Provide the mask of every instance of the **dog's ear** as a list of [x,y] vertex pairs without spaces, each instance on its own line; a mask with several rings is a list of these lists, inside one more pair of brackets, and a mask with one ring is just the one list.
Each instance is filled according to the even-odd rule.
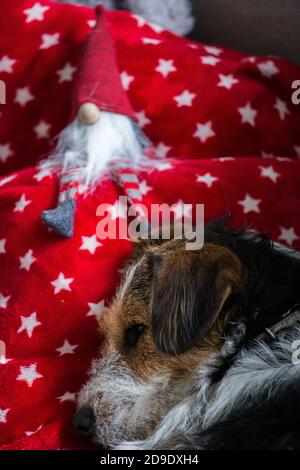
[[237,257],[227,249],[213,244],[207,244],[199,251],[190,252],[185,250],[165,252],[161,256],[156,255],[153,277],[153,284],[151,306],[153,336],[158,349],[165,353],[175,355],[183,353],[199,343],[202,337],[208,332],[219,315],[226,301],[232,293],[236,292],[241,288],[243,281],[243,269]]

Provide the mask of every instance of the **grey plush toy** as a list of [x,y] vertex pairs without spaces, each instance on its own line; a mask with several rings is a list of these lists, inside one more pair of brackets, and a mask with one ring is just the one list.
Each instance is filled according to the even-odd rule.
[[101,3],[107,8],[112,9],[116,9],[120,8],[129,10],[136,14],[141,16],[150,22],[154,23],[179,35],[185,35],[192,31],[194,24],[194,18],[192,14],[192,9],[191,0],[109,0],[56,0],[72,3],[94,6]]

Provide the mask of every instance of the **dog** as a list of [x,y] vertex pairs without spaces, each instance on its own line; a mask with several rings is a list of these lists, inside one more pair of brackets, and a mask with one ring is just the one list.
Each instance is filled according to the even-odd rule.
[[94,361],[87,384],[80,391],[78,399],[78,411],[74,418],[74,427],[101,446],[120,450],[255,449],[300,449],[300,361],[294,360],[295,346],[300,339],[300,255],[272,242],[264,235],[244,229],[229,229],[227,221],[219,220],[205,225],[205,243],[200,251],[186,251],[184,239],[139,244],[138,253],[128,268],[126,276],[113,302],[101,318],[100,331],[105,340],[100,359]]

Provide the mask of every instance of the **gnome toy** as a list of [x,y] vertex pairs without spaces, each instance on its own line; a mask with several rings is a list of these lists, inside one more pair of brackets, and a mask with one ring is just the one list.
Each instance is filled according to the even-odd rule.
[[142,197],[139,188],[139,182],[135,169],[146,160],[148,151],[151,147],[150,143],[139,128],[135,120],[135,115],[121,84],[120,75],[117,67],[114,48],[109,32],[103,7],[97,7],[97,23],[87,40],[74,87],[73,102],[73,109],[71,123],[61,132],[55,152],[41,163],[41,167],[59,173],[60,183],[59,198],[57,208],[43,211],[41,220],[61,236],[69,238],[73,236],[74,230],[74,220],[76,208],[76,200],[79,194],[91,192],[99,182],[104,173],[110,172],[111,176],[121,184],[129,200],[134,204],[138,204]]

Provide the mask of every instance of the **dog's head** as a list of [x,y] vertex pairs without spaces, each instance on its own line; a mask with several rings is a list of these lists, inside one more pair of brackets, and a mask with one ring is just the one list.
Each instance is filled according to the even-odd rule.
[[207,242],[200,251],[186,251],[184,241],[172,240],[167,242],[144,246],[140,256],[128,269],[126,277],[114,301],[101,318],[100,329],[106,340],[101,359],[94,361],[90,380],[80,393],[79,410],[74,422],[82,432],[92,435],[95,441],[106,446],[114,445],[123,440],[145,438],[151,433],[167,412],[187,394],[197,368],[211,354],[219,348],[226,323],[231,319],[235,297],[242,288],[245,278],[245,271],[239,259],[231,250],[217,243]]

